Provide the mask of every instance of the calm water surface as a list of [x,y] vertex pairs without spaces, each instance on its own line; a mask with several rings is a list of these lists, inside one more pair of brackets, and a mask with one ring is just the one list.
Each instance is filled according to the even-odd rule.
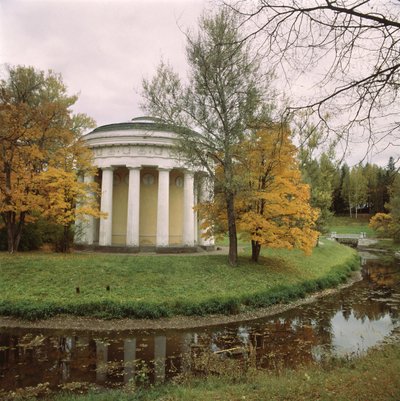
[[362,273],[363,280],[337,294],[319,300],[315,303],[302,306],[274,316],[249,322],[231,324],[220,327],[175,331],[84,332],[43,330],[18,330],[0,329],[0,395],[19,389],[37,386],[44,382],[51,391],[89,383],[109,387],[116,387],[132,382],[161,382],[186,372],[206,374],[217,368],[219,363],[243,364],[251,362],[260,368],[271,369],[284,366],[295,367],[301,364],[324,360],[332,355],[350,357],[365,351],[400,329],[400,261],[385,264],[378,259],[364,260]]

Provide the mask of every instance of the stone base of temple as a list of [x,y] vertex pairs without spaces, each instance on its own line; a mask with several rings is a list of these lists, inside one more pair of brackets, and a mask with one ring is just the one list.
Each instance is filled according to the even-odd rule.
[[92,245],[82,244],[74,244],[74,249],[78,251],[114,253],[148,253],[171,254],[194,253],[205,251],[211,251],[215,250],[215,246],[168,246],[164,247],[148,246],[133,247],[113,245],[114,246],[100,246],[96,244]]
[[78,244],[74,244],[74,249],[78,251],[100,252],[111,253],[139,253],[140,249],[139,247],[115,246],[102,246],[96,245]]
[[170,246],[166,247],[158,247],[156,248],[156,252],[162,254],[167,254],[186,253],[197,253],[199,250],[197,246]]
[[216,249],[215,245],[202,245],[199,247],[203,250],[208,251],[215,251]]

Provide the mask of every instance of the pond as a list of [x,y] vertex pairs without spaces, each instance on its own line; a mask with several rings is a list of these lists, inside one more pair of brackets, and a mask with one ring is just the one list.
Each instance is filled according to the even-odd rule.
[[9,329],[0,327],[0,395],[6,396],[8,392],[43,385],[52,392],[64,388],[84,388],[92,385],[108,387],[117,387],[128,383],[161,382],[189,372],[204,375],[223,369],[233,369],[250,363],[261,369],[275,369],[279,367],[295,367],[301,364],[323,361],[331,356],[350,357],[364,352],[400,329],[399,309],[400,301],[400,261],[385,262],[376,258],[363,260],[362,275],[364,279],[337,293],[268,318],[200,329],[183,330],[106,332]]

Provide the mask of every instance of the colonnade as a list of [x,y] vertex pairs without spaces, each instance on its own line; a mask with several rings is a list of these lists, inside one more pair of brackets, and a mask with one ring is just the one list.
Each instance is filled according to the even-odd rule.
[[[141,166],[127,166],[129,172],[128,181],[127,219],[126,224],[126,247],[140,247],[140,199],[141,177]],[[172,168],[158,167],[157,211],[156,238],[155,242],[156,247],[169,247],[170,207],[170,173]],[[183,207],[182,246],[193,247],[197,241],[197,214],[194,210],[196,193],[194,172],[187,170],[181,170],[183,175]],[[108,218],[101,218],[99,224],[98,245],[103,246],[112,246],[113,194],[114,166],[102,167],[100,210],[106,214]],[[94,219],[90,218],[83,233],[83,242],[89,245],[93,244],[95,240]],[[204,199],[207,188],[203,182],[200,191],[200,199]],[[206,245],[204,240],[199,236],[199,245]],[[92,182],[94,177],[85,177],[86,182]]]

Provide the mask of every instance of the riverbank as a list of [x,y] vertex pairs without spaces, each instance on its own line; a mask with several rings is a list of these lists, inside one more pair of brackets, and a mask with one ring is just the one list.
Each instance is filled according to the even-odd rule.
[[356,400],[371,401],[396,401],[400,399],[400,342],[398,341],[371,350],[365,355],[349,360],[334,358],[319,364],[304,367],[294,370],[282,368],[275,372],[263,371],[251,367],[244,371],[238,372],[234,364],[216,375],[201,379],[197,378],[181,378],[182,381],[154,387],[133,389],[128,386],[123,390],[93,391],[86,395],[63,394],[50,399],[57,401],[139,401],[161,400],[178,401],[199,401],[218,400],[222,401],[241,400],[254,401],[263,400],[278,401],[282,400],[303,401],[313,400],[336,401],[352,401]]
[[308,304],[335,293],[354,284],[356,282],[363,279],[359,271],[354,271],[348,278],[346,282],[335,287],[319,291],[298,300],[285,304],[279,304],[255,309],[251,309],[245,312],[230,315],[214,314],[203,316],[183,316],[181,315],[168,318],[151,319],[98,319],[87,317],[64,315],[52,317],[46,319],[32,320],[21,319],[9,316],[0,316],[0,328],[17,329],[51,329],[77,332],[90,330],[96,332],[100,332],[116,330],[119,331],[142,330],[177,330],[218,326],[238,322],[244,322],[276,315],[302,305]]
[[[109,255],[88,254],[57,255],[49,254],[27,254],[16,255],[0,254],[0,314],[34,321],[51,318],[53,322],[68,320],[63,315],[78,316],[70,319],[71,324],[84,327],[88,320],[79,318],[124,319],[162,319],[153,328],[159,328],[168,318],[175,323],[190,316],[195,327],[201,325],[201,316],[207,316],[207,322],[220,321],[220,315],[248,315],[248,319],[256,319],[255,310],[278,304],[278,310],[283,304],[303,298],[308,294],[334,287],[344,282],[359,265],[358,257],[355,251],[325,239],[309,258],[298,252],[270,250],[264,253],[259,264],[248,262],[248,255],[241,255],[239,267],[233,268],[227,264],[225,255],[181,256]],[[103,320],[91,320],[90,327],[102,325]],[[15,320],[8,318],[1,318],[2,323],[14,324]],[[109,321],[110,327],[115,327],[115,322]]]

